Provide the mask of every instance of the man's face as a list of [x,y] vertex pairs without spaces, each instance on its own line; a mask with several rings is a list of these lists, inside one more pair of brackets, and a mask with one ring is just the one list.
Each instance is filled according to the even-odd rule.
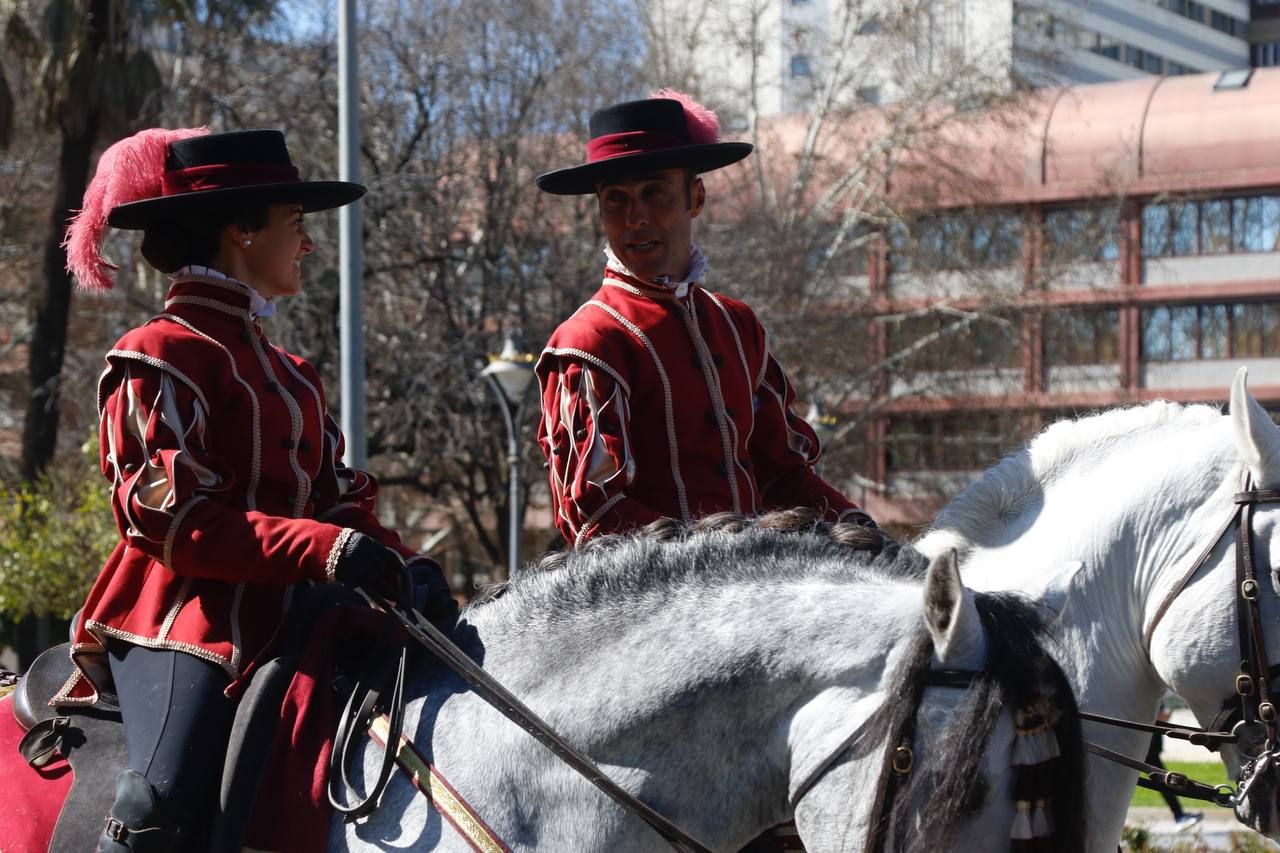
[[600,184],[597,189],[598,205],[602,224],[614,255],[634,273],[643,279],[652,280],[664,275],[680,281],[689,270],[692,222],[700,213],[705,201],[705,192],[701,179],[692,178],[688,169],[672,168],[636,176],[613,180]]

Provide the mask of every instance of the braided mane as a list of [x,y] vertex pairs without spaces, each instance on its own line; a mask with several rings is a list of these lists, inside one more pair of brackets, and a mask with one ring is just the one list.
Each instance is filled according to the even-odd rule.
[[797,508],[751,517],[721,512],[688,524],[672,519],[660,519],[629,535],[609,535],[592,538],[575,550],[550,553],[505,584],[490,588],[469,605],[474,608],[496,600],[506,601],[525,615],[547,608],[563,613],[659,594],[674,595],[693,585],[703,588],[746,582],[835,576],[846,582],[893,581],[922,582],[928,562],[912,549],[898,546],[876,529],[853,524],[824,522],[813,510]]

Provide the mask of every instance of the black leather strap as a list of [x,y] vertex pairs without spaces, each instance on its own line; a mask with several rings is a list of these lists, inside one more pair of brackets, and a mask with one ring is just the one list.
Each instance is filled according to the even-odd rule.
[[1148,775],[1138,778],[1138,785],[1155,791],[1171,793],[1181,797],[1204,800],[1229,808],[1233,803],[1232,791],[1226,786],[1213,786],[1193,780],[1182,774],[1136,760],[1124,754],[1090,742],[1086,742],[1087,749],[1092,753],[1109,760],[1137,770]]

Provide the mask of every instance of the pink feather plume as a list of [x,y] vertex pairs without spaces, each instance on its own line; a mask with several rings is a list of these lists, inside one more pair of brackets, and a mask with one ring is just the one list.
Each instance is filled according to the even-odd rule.
[[112,274],[117,268],[103,258],[101,252],[110,211],[118,205],[160,196],[167,149],[171,142],[209,133],[208,128],[170,129],[156,128],[142,131],[110,146],[100,157],[95,174],[85,192],[82,209],[71,219],[63,245],[67,251],[67,268],[76,278],[82,288],[90,290],[106,290],[113,286]]
[[680,102],[684,108],[686,123],[692,142],[696,144],[711,144],[719,142],[719,123],[716,113],[695,100],[689,95],[670,88],[665,88],[652,93],[651,98],[668,98]]

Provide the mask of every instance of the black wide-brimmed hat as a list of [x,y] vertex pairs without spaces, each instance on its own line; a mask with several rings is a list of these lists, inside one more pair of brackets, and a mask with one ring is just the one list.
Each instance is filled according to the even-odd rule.
[[599,183],[605,180],[671,168],[688,168],[697,173],[709,172],[742,160],[752,151],[753,145],[742,142],[720,142],[715,114],[680,93],[669,93],[679,97],[659,97],[622,103],[598,110],[590,117],[586,164],[540,174],[534,181],[541,190],[554,194],[569,195],[594,193]]
[[339,181],[303,181],[291,160],[282,133],[275,130],[248,130],[193,136],[168,143],[160,195],[117,205],[110,210],[107,221],[110,226],[121,229],[144,229],[158,221],[183,217],[209,210],[221,210],[262,204],[297,203],[308,213],[343,206],[360,198],[367,191],[361,184]]

